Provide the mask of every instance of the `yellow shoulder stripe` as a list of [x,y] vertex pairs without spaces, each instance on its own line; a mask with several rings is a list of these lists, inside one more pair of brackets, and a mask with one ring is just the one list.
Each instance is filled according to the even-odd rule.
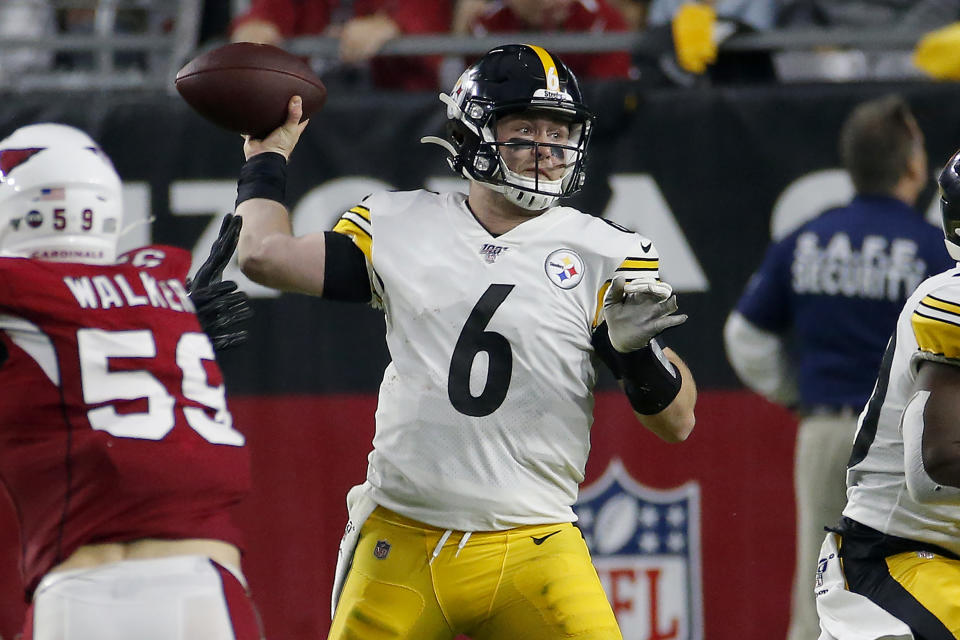
[[922,299],[920,304],[938,310],[955,315],[960,316],[960,305],[937,298],[931,295],[927,295]]
[[915,311],[911,317],[912,326],[919,348],[923,351],[938,355],[942,355],[946,357],[960,359],[960,325],[948,321],[927,316]]
[[633,259],[628,258],[621,263],[617,270],[654,270],[658,269],[659,260]]
[[600,318],[603,307],[603,303],[606,293],[611,285],[611,280],[607,280],[600,288],[597,295],[597,304],[595,314],[592,325],[592,329],[596,329],[600,322]]
[[345,218],[341,218],[334,227],[333,231],[347,236],[351,238],[356,246],[358,246],[364,253],[368,262],[372,262],[372,237],[354,222]]
[[361,205],[357,205],[350,209],[349,211],[357,214],[369,222],[370,220],[370,212],[368,208]]

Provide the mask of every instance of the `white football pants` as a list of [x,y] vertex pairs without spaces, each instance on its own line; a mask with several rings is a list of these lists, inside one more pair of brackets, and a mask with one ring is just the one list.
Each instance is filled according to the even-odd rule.
[[177,556],[169,558],[123,561],[89,569],[70,570],[49,575],[42,580],[35,593],[32,608],[33,640],[237,640],[260,637],[259,626],[252,603],[246,595],[243,577],[226,570],[203,556]]

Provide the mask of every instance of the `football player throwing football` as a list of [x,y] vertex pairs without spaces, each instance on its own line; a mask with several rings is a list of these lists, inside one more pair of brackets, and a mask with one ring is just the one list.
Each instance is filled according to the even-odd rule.
[[287,160],[304,128],[299,98],[291,99],[288,122],[262,140],[246,139],[235,213],[244,219],[239,244],[239,265],[252,280],[283,290],[370,303],[386,312],[390,358],[380,390],[375,435],[366,481],[348,494],[349,521],[340,552],[330,638],[451,639],[463,632],[476,640],[511,638],[604,640],[622,638],[572,511],[587,460],[597,362],[603,359],[617,375],[641,423],[670,443],[686,439],[693,427],[696,392],[692,375],[678,356],[656,340],[661,331],[683,322],[670,286],[659,279],[659,257],[650,239],[557,203],[583,186],[586,154],[595,118],[583,103],[577,80],[562,61],[538,46],[507,45],[490,51],[464,72],[450,94],[441,96],[448,118],[446,136],[423,139],[446,149],[451,168],[469,181],[469,195],[425,191],[374,193],[344,213],[332,231],[294,237],[283,201]]

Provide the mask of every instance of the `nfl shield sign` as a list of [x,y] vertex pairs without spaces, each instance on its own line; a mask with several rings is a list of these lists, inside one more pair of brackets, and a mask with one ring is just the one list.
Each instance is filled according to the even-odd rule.
[[700,640],[703,635],[701,567],[700,556],[700,494],[698,482],[691,481],[669,490],[657,490],[642,485],[630,477],[620,460],[614,459],[600,478],[582,490],[574,508],[579,518],[578,525],[583,533],[602,583],[619,622],[625,640]]

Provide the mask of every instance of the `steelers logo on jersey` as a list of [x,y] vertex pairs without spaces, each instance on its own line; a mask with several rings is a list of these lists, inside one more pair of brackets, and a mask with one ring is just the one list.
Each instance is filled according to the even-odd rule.
[[545,262],[545,272],[552,282],[559,287],[566,290],[576,287],[582,279],[584,270],[584,264],[582,258],[575,252],[569,249],[558,249],[549,254]]

